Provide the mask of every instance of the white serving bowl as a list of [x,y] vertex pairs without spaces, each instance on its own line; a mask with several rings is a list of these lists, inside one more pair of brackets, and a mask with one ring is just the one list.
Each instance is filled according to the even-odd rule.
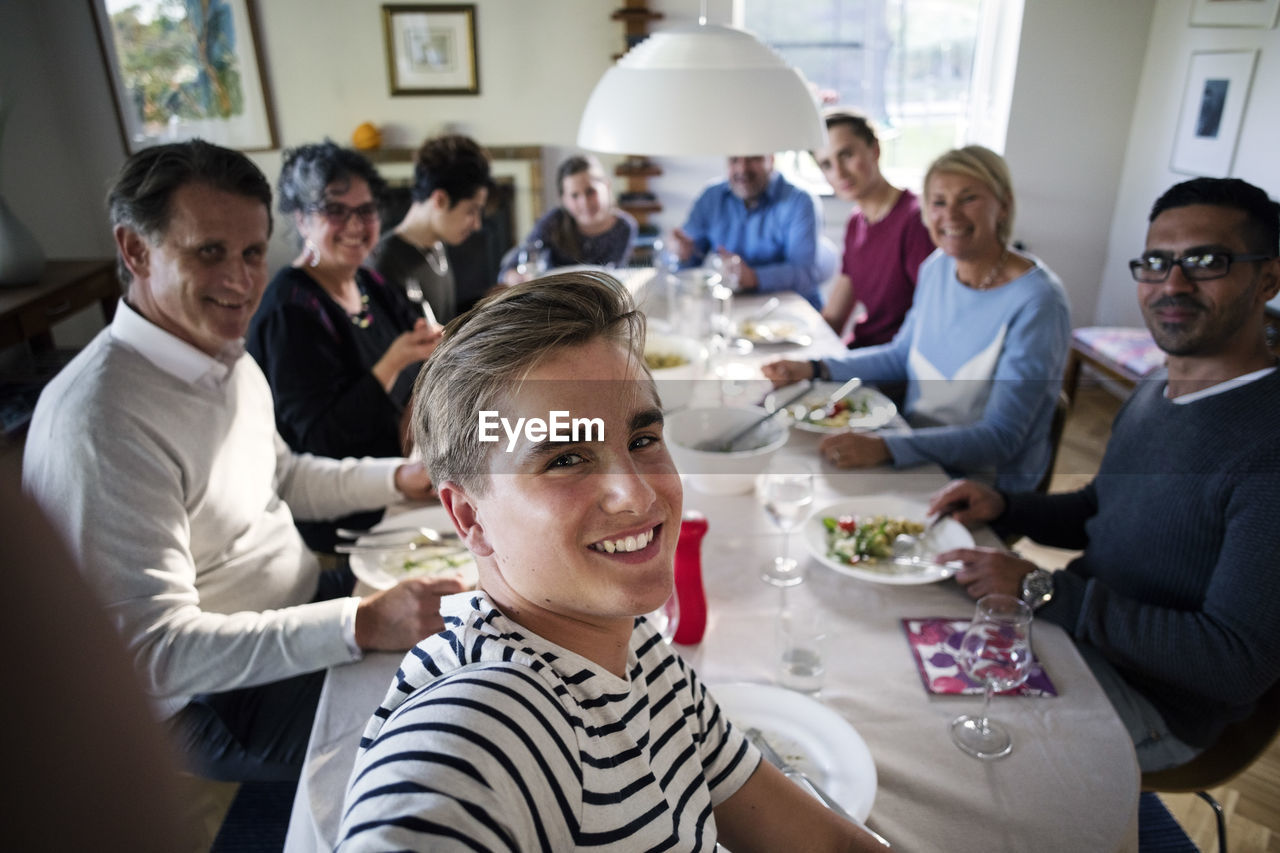
[[767,469],[772,458],[788,439],[789,427],[782,415],[765,423],[749,438],[743,440],[745,449],[728,452],[716,452],[695,449],[706,440],[725,438],[769,413],[767,409],[753,406],[715,408],[692,408],[672,413],[666,417],[664,431],[668,446],[679,471],[687,476],[689,484],[699,491],[711,494],[739,494],[753,490],[756,476]]
[[696,380],[700,377],[707,357],[705,347],[694,338],[655,331],[651,328],[647,331],[644,351],[646,355],[675,355],[684,359],[685,363],[677,366],[651,370],[664,409],[669,410],[686,407],[692,398]]

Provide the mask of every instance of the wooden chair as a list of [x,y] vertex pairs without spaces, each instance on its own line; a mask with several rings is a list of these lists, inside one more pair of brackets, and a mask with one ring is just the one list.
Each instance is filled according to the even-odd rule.
[[1050,435],[1051,455],[1045,472],[1034,490],[1042,494],[1047,493],[1051,482],[1065,425],[1072,403],[1071,397],[1064,391],[1060,391],[1051,422]]
[[1143,792],[1194,793],[1214,808],[1220,852],[1227,853],[1225,816],[1221,804],[1207,791],[1229,781],[1244,771],[1272,745],[1280,731],[1280,682],[1276,682],[1261,698],[1251,716],[1227,727],[1216,742],[1191,761],[1181,766],[1142,775],[1141,784]]

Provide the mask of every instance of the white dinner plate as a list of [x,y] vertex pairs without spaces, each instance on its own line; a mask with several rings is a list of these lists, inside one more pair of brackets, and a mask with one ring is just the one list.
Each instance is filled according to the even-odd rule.
[[[926,523],[927,503],[890,495],[849,498],[814,511],[802,528],[805,541],[811,553],[825,565],[839,572],[862,580],[889,585],[916,585],[932,583],[951,578],[958,566],[900,566],[886,560],[881,567],[871,564],[860,566],[848,565],[828,555],[828,535],[822,520],[827,517],[884,515]],[[923,559],[954,548],[974,547],[972,534],[961,524],[950,518],[945,518],[932,529],[924,543]]]
[[877,772],[868,746],[850,723],[837,712],[806,695],[772,685],[748,683],[709,685],[709,690],[729,720],[740,729],[757,728],[776,751],[807,775],[859,820],[865,820],[870,813],[877,789]]
[[[439,565],[443,561],[431,559],[438,549],[421,548],[412,550],[393,550],[350,554],[349,558],[351,569],[357,578],[375,589],[388,589],[403,580],[414,577],[428,577],[455,574],[461,575],[465,582],[474,583],[477,570],[474,561],[465,553],[466,559],[455,566]],[[436,505],[416,509],[385,518],[371,533],[384,529],[417,526],[429,527],[444,532],[454,530],[443,506]],[[387,544],[387,537],[364,537],[360,543]]]
[[773,313],[759,321],[752,321],[749,317],[744,319],[739,327],[739,335],[754,344],[763,346],[782,345],[809,346],[813,341],[812,336],[807,331],[807,325],[804,319],[795,315],[779,312]]
[[[795,428],[804,431],[825,434],[833,434],[851,431],[860,432],[873,431],[889,425],[897,414],[896,406],[891,400],[877,389],[865,386],[858,388],[844,398],[855,405],[866,407],[867,412],[850,417],[848,425],[832,426],[812,422],[805,418],[808,413],[824,403],[828,396],[837,390],[842,383],[822,381],[814,383],[813,391],[788,408],[788,414]],[[773,410],[779,402],[784,400],[793,392],[786,386],[769,395],[764,404],[766,408]]]

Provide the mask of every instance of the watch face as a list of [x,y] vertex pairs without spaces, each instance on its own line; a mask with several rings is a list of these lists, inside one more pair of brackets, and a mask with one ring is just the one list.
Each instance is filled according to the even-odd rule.
[[1053,595],[1053,583],[1051,573],[1044,570],[1037,569],[1024,577],[1022,583],[1022,599],[1034,608],[1038,608],[1052,599]]

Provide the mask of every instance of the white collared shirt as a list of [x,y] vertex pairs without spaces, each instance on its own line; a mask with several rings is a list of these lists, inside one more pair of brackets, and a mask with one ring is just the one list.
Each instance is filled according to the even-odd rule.
[[1168,386],[1166,382],[1165,395],[1173,404],[1184,405],[1237,388],[1267,376],[1276,370],[1277,366],[1272,366],[1228,379],[1214,385],[1192,392],[1171,398],[1168,397]]

